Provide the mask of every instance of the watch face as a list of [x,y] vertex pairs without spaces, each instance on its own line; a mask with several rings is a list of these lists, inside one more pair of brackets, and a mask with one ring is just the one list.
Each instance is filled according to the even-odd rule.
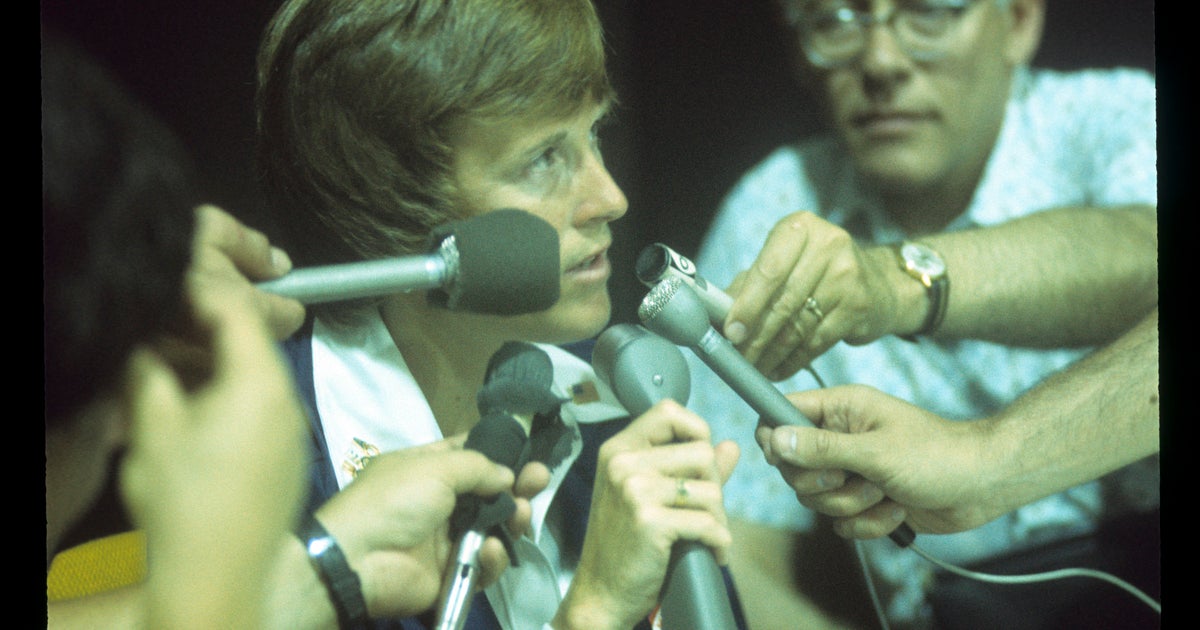
[[903,244],[900,255],[911,265],[912,269],[932,278],[942,275],[945,271],[944,263],[938,254],[929,248],[919,244],[910,242]]

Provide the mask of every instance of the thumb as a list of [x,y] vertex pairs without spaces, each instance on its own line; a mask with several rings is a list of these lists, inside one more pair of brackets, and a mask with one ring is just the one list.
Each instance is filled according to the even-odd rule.
[[771,446],[775,454],[784,462],[807,469],[845,469],[861,473],[860,459],[856,456],[858,452],[858,442],[863,436],[859,434],[848,434],[824,429],[795,426],[785,426],[774,429],[771,439]]

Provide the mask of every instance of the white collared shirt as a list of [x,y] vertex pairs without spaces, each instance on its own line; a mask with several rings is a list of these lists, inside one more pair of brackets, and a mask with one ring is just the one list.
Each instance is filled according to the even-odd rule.
[[[312,337],[313,375],[317,410],[322,422],[324,437],[340,489],[353,482],[354,462],[362,457],[438,441],[444,438],[426,399],[378,313],[367,313],[352,326],[335,326],[316,319]],[[557,516],[549,512],[552,500],[583,445],[578,425],[626,417],[626,412],[588,364],[558,347],[538,344],[550,357],[554,367],[555,393],[568,400],[561,408],[561,419],[573,434],[570,454],[552,469],[549,486],[531,501],[532,515],[529,533],[514,541],[519,565],[510,567],[485,592],[502,626],[510,630],[544,627],[553,618],[574,574],[574,559],[560,553],[560,543],[547,523]],[[597,397],[592,401],[571,400],[569,394],[580,383],[592,383]]]

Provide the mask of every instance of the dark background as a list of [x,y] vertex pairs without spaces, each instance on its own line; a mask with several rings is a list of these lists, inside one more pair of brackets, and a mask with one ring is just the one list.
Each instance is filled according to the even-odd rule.
[[[633,261],[642,247],[658,240],[691,257],[721,198],[739,175],[777,146],[815,128],[811,108],[793,79],[785,35],[774,25],[768,0],[597,0],[611,46],[610,66],[621,100],[615,123],[606,128],[604,139],[607,163],[630,200],[630,212],[615,228],[614,321],[635,321],[637,304],[645,292],[633,276]],[[262,214],[264,203],[253,169],[253,66],[258,39],[278,0],[212,0],[205,2],[110,0],[46,0],[41,3],[43,22],[68,33],[109,67],[127,87],[159,113],[188,144],[199,161],[211,200],[274,236],[276,231]],[[1155,69],[1155,8],[1152,0],[1048,0],[1047,32],[1037,62],[1061,68],[1121,64]]]

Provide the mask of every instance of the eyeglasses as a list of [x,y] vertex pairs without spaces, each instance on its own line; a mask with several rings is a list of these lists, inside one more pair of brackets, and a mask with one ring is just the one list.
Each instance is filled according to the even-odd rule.
[[890,28],[898,44],[911,59],[920,62],[934,61],[945,56],[963,15],[980,0],[927,0],[893,7],[887,13],[877,16],[865,11],[857,10],[841,2],[821,2],[814,8],[801,9],[794,6],[790,7],[788,19],[798,31],[801,45],[810,62],[819,68],[830,69],[845,66],[855,61],[866,47],[869,27],[883,24]]

